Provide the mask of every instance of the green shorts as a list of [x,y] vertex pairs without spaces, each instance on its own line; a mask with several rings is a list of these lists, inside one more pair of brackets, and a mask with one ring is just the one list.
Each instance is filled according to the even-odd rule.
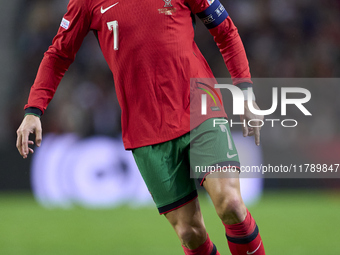
[[177,138],[163,143],[137,148],[132,150],[136,162],[140,172],[151,194],[160,214],[166,213],[176,209],[188,203],[197,197],[197,191],[195,183],[195,179],[199,180],[200,185],[203,185],[206,176],[215,169],[219,167],[231,167],[239,169],[240,165],[237,151],[230,133],[230,129],[228,124],[215,123],[217,119],[221,122],[226,119],[220,118],[216,118],[207,120],[189,133]]

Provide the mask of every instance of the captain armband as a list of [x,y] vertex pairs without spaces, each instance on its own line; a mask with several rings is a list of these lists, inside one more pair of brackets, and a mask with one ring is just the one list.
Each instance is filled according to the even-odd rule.
[[229,15],[222,4],[218,1],[220,0],[215,0],[207,9],[199,13],[197,13],[197,15],[202,21],[208,29],[211,29],[216,27],[224,21]]

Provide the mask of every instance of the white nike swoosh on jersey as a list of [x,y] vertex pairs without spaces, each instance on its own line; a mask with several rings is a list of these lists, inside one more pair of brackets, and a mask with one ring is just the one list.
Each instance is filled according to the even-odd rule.
[[257,248],[252,252],[247,251],[247,254],[249,255],[253,254],[260,248],[262,241],[261,241]]
[[101,8],[101,14],[103,14],[111,8],[118,4],[119,2],[116,3],[104,9],[103,8],[102,6]]
[[238,155],[236,154],[230,155],[228,151],[227,156],[229,159],[230,159]]

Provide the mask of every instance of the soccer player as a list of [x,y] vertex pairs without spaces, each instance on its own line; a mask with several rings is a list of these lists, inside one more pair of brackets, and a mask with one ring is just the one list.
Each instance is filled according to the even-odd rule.
[[[25,109],[25,117],[17,132],[17,148],[24,159],[34,150],[29,146],[35,143],[29,139],[29,133],[35,133],[35,142],[38,147],[41,143],[42,133],[40,118],[52,98],[64,74],[72,62],[86,35],[91,30],[97,38],[104,56],[113,74],[116,90],[122,113],[122,133],[125,149],[131,149],[139,169],[160,213],[165,215],[179,237],[185,254],[215,255],[219,253],[207,234],[200,209],[194,179],[190,177],[190,161],[195,160],[201,164],[210,165],[216,164],[239,168],[238,156],[230,134],[229,126],[225,124],[213,127],[213,118],[226,118],[221,100],[217,108],[207,107],[208,115],[191,116],[190,111],[191,98],[195,98],[195,93],[203,92],[207,83],[191,82],[190,78],[213,78],[212,72],[194,41],[194,13],[198,16],[208,28],[221,52],[235,85],[243,89],[252,86],[248,62],[243,45],[236,28],[222,4],[217,0],[147,0],[141,1],[115,0],[70,0],[67,12],[63,18],[58,32],[42,60]],[[241,199],[238,172],[231,172],[226,176],[218,172],[201,175],[200,184],[206,189],[225,228],[228,244],[233,255],[253,254],[258,255],[266,254],[256,223]],[[260,129],[243,126],[244,137],[254,135],[256,144],[260,144]],[[240,118],[244,120],[262,118],[251,113],[245,103],[245,114]],[[204,152],[212,147],[216,153],[211,157]],[[213,102],[209,98],[208,107]],[[254,100],[253,106],[258,109]],[[214,91],[220,96],[219,90]],[[190,126],[190,116],[193,120]]]

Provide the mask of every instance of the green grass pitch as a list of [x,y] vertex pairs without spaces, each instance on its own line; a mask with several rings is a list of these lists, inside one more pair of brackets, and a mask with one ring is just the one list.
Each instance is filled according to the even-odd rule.
[[[80,208],[75,208],[67,210],[57,209],[51,210],[40,207],[29,194],[16,194],[0,193],[0,255],[107,255],[111,254],[128,255],[140,255],[159,254],[166,255],[183,254],[181,247],[173,230],[163,216],[159,216],[155,208],[132,209],[125,207],[107,210],[88,210]],[[272,255],[340,255],[340,193],[332,192],[303,192],[299,191],[281,192],[271,192],[267,191],[259,203],[249,208],[257,222],[264,242],[267,254]],[[200,194],[200,201],[205,220],[206,226],[211,238],[218,248],[221,254],[230,254],[227,248],[223,227],[215,213],[213,207],[204,194]]]

